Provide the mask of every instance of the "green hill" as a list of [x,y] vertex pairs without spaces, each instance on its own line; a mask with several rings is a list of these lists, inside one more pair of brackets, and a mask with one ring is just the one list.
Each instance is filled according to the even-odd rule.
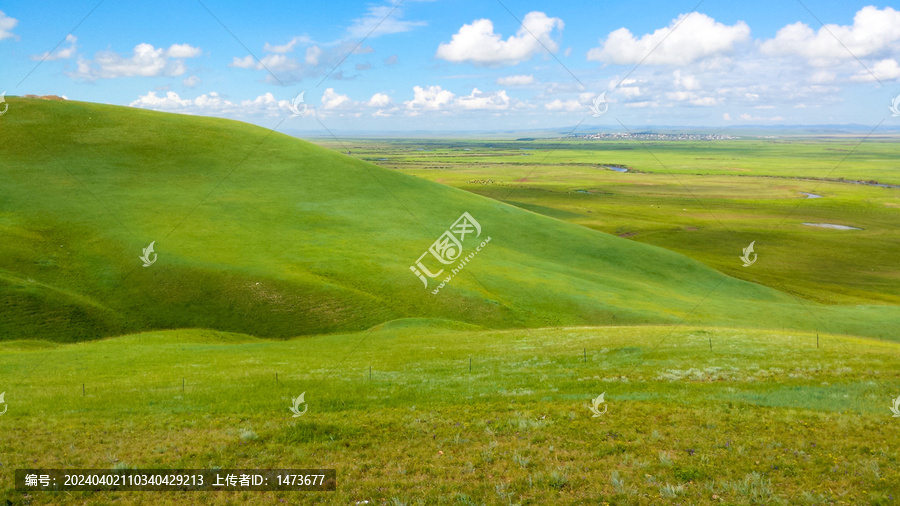
[[[0,339],[37,339],[73,341],[151,330],[200,327],[270,338],[357,330],[404,318],[443,319],[491,328],[687,322],[713,325],[779,327],[894,338],[890,329],[900,327],[900,309],[888,306],[823,306],[724,275],[684,256],[566,223],[448,187],[381,168],[285,135],[239,122],[77,102],[56,102],[10,97],[9,112],[0,119],[0,334]],[[433,295],[409,268],[465,211],[475,218],[492,241],[446,286]],[[153,240],[158,261],[145,269],[138,256]],[[463,242],[464,256],[473,250],[469,240]]]

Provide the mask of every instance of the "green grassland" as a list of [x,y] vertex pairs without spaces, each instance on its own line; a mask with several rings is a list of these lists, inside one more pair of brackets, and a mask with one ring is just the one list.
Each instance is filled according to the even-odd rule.
[[[541,214],[684,254],[731,276],[763,284],[808,299],[830,304],[900,303],[900,226],[900,189],[841,183],[836,179],[900,184],[900,147],[895,139],[818,139],[651,142],[639,141],[555,141],[486,142],[464,141],[344,141],[360,156],[383,166],[483,195]],[[736,256],[753,240],[760,258],[752,268],[744,268]],[[844,224],[862,229],[849,231],[804,226],[803,222]],[[603,166],[627,166],[629,173],[614,172]],[[816,193],[824,198],[809,199],[800,192]]]
[[[15,504],[201,503],[466,504],[894,504],[899,499],[898,436],[889,406],[900,389],[896,189],[824,181],[816,166],[833,162],[849,140],[808,143],[661,143],[648,152],[641,144],[531,143],[532,150],[468,141],[348,141],[353,156],[244,123],[102,105],[7,97],[11,109],[0,121],[0,381],[8,411],[0,417],[0,499]],[[23,468],[337,468],[339,490],[329,493],[81,493],[25,495],[12,489],[12,469]],[[465,211],[476,218],[492,242],[435,296],[408,268]],[[829,176],[892,182],[893,144],[866,141]],[[861,227],[857,232],[805,228],[796,221],[839,223]],[[737,256],[754,239],[760,260],[744,269]],[[304,391],[309,412],[292,419],[290,400]],[[586,405],[604,391],[608,412],[593,418]],[[137,258],[152,240],[159,257],[149,268]],[[731,166],[758,172],[736,176],[721,166],[725,157],[740,157]],[[619,174],[598,166],[623,164],[639,172]],[[825,199],[798,199],[798,191],[817,192]]]
[[[275,341],[203,330],[155,332],[77,344],[25,341],[0,343],[0,367],[4,371],[9,412],[0,419],[4,434],[0,444],[4,470],[23,466],[53,468],[306,468],[333,467],[339,471],[336,493],[74,493],[63,496],[34,495],[35,503],[115,502],[232,504],[311,503],[353,504],[363,500],[389,504],[895,504],[900,486],[897,425],[888,408],[900,389],[898,344],[850,337],[821,337],[818,349],[815,335],[691,327],[566,328],[494,331],[460,329],[442,322],[404,319],[366,332]],[[288,406],[303,391],[309,407],[304,417],[292,418]],[[12,490],[11,472],[0,473],[0,497],[23,498]],[[586,405],[604,391],[607,413],[593,418]]]
[[[13,98],[2,124],[0,207],[0,283],[0,333],[5,339],[30,338],[70,341],[159,329],[208,328],[270,338],[365,329],[382,322],[405,317],[441,318],[496,328],[688,322],[730,326],[786,328],[893,339],[900,322],[900,308],[884,305],[827,305],[727,276],[695,260],[667,250],[602,233],[364,162],[281,134],[237,122],[74,102],[63,103]],[[493,242],[438,297],[430,294],[408,268],[465,210],[475,217]],[[142,268],[138,255],[153,240],[160,260],[149,268]],[[722,255],[730,263],[751,238],[736,237]]]

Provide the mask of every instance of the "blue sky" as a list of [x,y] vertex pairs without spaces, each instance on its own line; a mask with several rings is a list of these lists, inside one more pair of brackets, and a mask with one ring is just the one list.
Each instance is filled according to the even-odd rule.
[[[324,125],[333,131],[496,130],[559,128],[578,124],[645,129],[654,125],[722,126],[735,125],[897,123],[887,108],[900,89],[900,7],[883,4],[808,0],[747,3],[706,0],[691,14],[697,2],[583,2],[495,1],[314,2],[310,3],[217,1],[127,2],[35,2],[14,0],[0,4],[0,87],[7,95],[56,94],[72,99],[238,119],[285,131],[317,131]],[[288,105],[301,92],[305,92],[301,115],[292,118]],[[595,118],[590,108],[602,95],[609,109]]]

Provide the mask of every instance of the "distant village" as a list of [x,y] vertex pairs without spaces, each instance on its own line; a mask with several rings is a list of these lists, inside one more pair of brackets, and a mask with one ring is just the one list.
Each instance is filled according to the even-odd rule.
[[596,140],[620,140],[625,139],[648,140],[731,140],[740,139],[740,137],[731,135],[711,134],[674,134],[652,133],[596,133],[592,134],[570,134],[566,138]]

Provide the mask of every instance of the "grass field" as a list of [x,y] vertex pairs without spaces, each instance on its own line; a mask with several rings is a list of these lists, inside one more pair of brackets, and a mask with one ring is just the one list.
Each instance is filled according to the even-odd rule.
[[[900,257],[896,254],[900,233],[900,189],[836,182],[840,179],[898,185],[900,148],[893,138],[805,138],[801,139],[655,142],[635,141],[438,141],[422,140],[398,142],[364,140],[344,141],[341,146],[352,146],[353,152],[380,165],[496,199],[537,213],[681,253],[729,275],[773,287],[809,299],[831,304],[900,303]],[[761,261],[752,269],[743,268],[734,255],[753,240]],[[863,229],[851,231],[833,230],[804,226],[804,222],[841,224]],[[628,167],[629,173],[619,173],[604,166]],[[860,244],[865,244],[867,255],[859,255]],[[813,193],[823,198],[809,198],[801,192]]]
[[[200,503],[467,504],[896,504],[900,487],[892,399],[900,394],[897,189],[826,180],[841,178],[896,184],[896,143],[842,139],[660,143],[557,141],[348,141],[353,156],[243,123],[94,104],[6,97],[15,112],[0,122],[0,386],[8,411],[0,417],[0,498],[14,504]],[[336,468],[339,490],[327,493],[79,493],[26,495],[13,489],[12,469],[29,468]],[[409,268],[464,211],[475,218],[492,242],[436,295]],[[310,411],[295,419],[287,408],[303,391]],[[745,269],[738,256],[754,240],[759,260]],[[588,403],[605,392],[606,414],[592,418]],[[803,226],[803,222],[846,224],[862,230],[832,230]],[[158,259],[146,268],[138,256],[153,240]],[[628,166],[626,174],[603,166]]]
[[[7,401],[12,409],[2,421],[4,463],[50,468],[337,467],[338,492],[304,494],[304,502],[346,504],[367,500],[380,504],[649,504],[665,502],[688,504],[894,504],[900,487],[896,449],[900,441],[888,408],[900,385],[897,344],[841,336],[821,338],[817,349],[815,334],[787,334],[710,328],[630,327],[540,329],[500,331],[454,329],[438,322],[403,320],[368,332],[272,341],[202,330],[156,332],[78,344],[20,341],[1,344],[0,366],[9,376]],[[64,501],[175,503],[188,500],[211,504],[296,502],[297,496],[286,493],[188,493],[102,494],[72,493]],[[292,418],[287,406],[303,391],[310,410],[303,418]],[[604,391],[608,412],[592,419],[588,401]],[[4,496],[15,497],[8,474],[3,475]]]

